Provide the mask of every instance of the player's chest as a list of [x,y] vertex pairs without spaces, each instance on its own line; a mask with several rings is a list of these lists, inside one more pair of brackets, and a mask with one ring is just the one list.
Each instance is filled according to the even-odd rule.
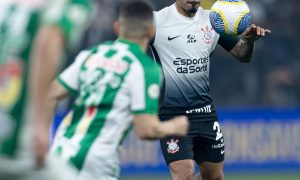
[[162,45],[163,46],[168,47],[174,51],[177,50],[187,50],[192,51],[190,50],[203,51],[211,51],[211,50],[218,38],[216,33],[213,29],[209,23],[184,23],[180,24],[177,24],[165,26],[158,27],[155,41],[156,41],[158,45]]

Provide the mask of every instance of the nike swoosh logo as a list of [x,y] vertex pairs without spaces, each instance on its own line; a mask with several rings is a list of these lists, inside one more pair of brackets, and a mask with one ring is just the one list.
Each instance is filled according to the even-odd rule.
[[225,152],[225,150],[221,150],[221,154],[224,154]]
[[168,40],[171,41],[181,36],[179,34],[178,36],[172,37],[171,38],[169,35]]

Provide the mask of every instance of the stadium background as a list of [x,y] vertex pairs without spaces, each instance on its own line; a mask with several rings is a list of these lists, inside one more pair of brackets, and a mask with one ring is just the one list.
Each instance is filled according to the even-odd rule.
[[[250,64],[242,64],[236,61],[222,49],[217,48],[212,58],[211,75],[211,93],[217,108],[226,143],[226,155],[225,172],[227,180],[300,180],[300,52],[300,46],[298,34],[300,27],[300,0],[248,0],[253,16],[253,20],[256,24],[272,29],[272,35],[258,42],[253,60]],[[158,142],[145,142],[138,139],[132,132],[124,145],[122,153],[122,180],[146,179],[170,179],[167,168],[161,155]],[[86,33],[80,49],[88,48],[106,40],[115,39],[111,24],[116,19],[116,10],[121,0],[97,0],[99,14],[101,18],[95,19]],[[173,0],[149,0],[154,6],[158,10],[174,2]],[[67,110],[67,101],[58,107],[57,119],[63,116]],[[209,8],[214,0],[202,0],[202,7]],[[68,56],[72,60],[75,54]]]

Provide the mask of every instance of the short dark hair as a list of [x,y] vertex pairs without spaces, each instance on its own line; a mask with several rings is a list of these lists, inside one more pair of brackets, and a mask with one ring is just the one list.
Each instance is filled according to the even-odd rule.
[[119,13],[119,20],[123,20],[123,27],[124,25],[126,35],[131,36],[141,36],[146,33],[147,28],[150,22],[151,23],[153,24],[153,9],[151,5],[145,1],[141,0],[127,0],[121,5]]

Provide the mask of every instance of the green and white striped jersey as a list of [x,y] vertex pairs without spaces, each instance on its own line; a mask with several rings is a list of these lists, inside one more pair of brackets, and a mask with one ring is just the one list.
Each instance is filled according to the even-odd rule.
[[139,45],[125,40],[120,39],[113,42],[107,42],[95,48],[80,53],[73,64],[68,68],[58,77],[58,81],[71,93],[76,97],[72,118],[62,123],[54,140],[51,152],[72,163],[80,172],[81,179],[89,179],[103,177],[107,175],[118,177],[119,165],[118,151],[121,143],[132,125],[132,114],[157,114],[158,110],[158,103],[162,74],[160,66],[154,63],[154,61],[144,53]]
[[39,28],[43,25],[54,25],[60,29],[65,35],[67,48],[72,49],[83,33],[91,13],[92,6],[89,0],[38,0],[34,1],[30,0],[0,0],[0,155],[15,157],[16,153],[19,148],[20,137],[20,133],[29,122],[24,122],[25,117],[24,113],[26,108],[27,101],[28,77],[29,76],[30,54],[33,40]]

